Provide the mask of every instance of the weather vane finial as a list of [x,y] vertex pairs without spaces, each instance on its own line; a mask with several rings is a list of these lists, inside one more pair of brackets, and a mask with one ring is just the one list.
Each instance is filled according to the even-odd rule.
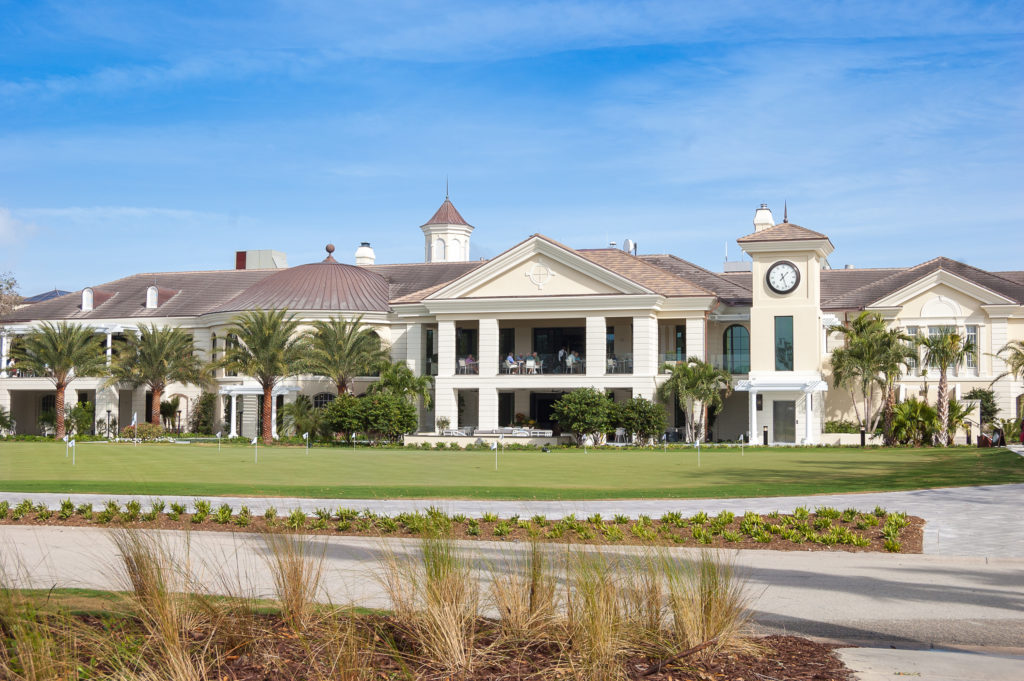
[[448,176],[446,173],[446,200],[450,199],[449,198],[449,185]]
[[788,201],[784,201],[784,218],[783,222],[788,224]]

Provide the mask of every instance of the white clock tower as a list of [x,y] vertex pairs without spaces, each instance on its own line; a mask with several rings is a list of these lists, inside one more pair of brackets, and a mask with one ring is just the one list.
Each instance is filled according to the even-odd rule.
[[742,249],[752,257],[752,303],[750,316],[751,360],[749,379],[738,383],[736,388],[750,392],[751,441],[762,442],[766,426],[769,442],[804,444],[813,444],[820,439],[822,404],[821,392],[828,390],[819,369],[825,348],[820,305],[820,271],[833,246],[826,235],[788,222],[788,216],[782,223],[774,224],[767,206],[763,204],[755,213],[754,232],[737,240]]

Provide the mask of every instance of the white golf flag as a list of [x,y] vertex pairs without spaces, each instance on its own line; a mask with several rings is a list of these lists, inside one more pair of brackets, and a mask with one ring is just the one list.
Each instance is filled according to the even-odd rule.
[[137,425],[137,412],[133,412],[133,416],[131,424],[132,428],[133,427]]
[[499,447],[498,446],[497,442],[492,442],[491,445],[491,450],[495,450]]
[[222,431],[218,431],[215,436],[216,437],[219,439],[220,437],[221,439]]
[[69,442],[69,435],[66,434],[62,439],[67,443]]
[[251,444],[256,445],[257,443],[258,437],[254,437],[251,442]]
[[68,443],[69,447],[74,448],[76,444],[76,440],[72,440]]
[[304,433],[302,437],[303,439],[308,441],[309,433],[307,432],[308,433]]

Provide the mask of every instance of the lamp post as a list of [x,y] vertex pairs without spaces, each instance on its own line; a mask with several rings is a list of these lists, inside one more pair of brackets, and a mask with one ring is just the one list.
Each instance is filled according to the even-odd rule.
[[177,410],[177,432],[180,436],[181,432],[181,425],[180,420],[181,414],[181,410]]
[[110,438],[110,422],[112,410],[107,408],[106,413],[107,417],[106,426],[106,434],[109,440]]

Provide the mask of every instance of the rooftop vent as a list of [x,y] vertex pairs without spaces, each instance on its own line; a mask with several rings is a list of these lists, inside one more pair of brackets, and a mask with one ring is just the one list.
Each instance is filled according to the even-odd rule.
[[851,264],[846,264],[844,267],[845,270],[851,270],[855,269],[855,266]]

